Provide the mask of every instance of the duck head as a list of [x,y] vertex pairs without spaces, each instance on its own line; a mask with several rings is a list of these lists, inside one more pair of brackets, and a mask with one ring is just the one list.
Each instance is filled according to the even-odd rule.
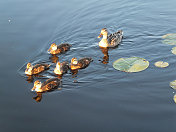
[[53,45],[52,43],[48,51],[53,51],[57,50],[57,46],[54,42]]
[[108,32],[106,28],[103,28],[101,31],[100,35],[97,37],[100,38],[103,36],[103,38],[106,37],[107,39]]
[[28,63],[26,67],[25,74],[30,75],[32,75],[32,71],[33,67],[31,63]]
[[34,87],[30,90],[32,91],[41,92],[43,92],[41,87],[42,85],[42,83],[38,80],[37,79],[34,83]]
[[71,64],[75,64],[74,65],[78,64],[78,62],[77,58],[72,58],[71,60]]

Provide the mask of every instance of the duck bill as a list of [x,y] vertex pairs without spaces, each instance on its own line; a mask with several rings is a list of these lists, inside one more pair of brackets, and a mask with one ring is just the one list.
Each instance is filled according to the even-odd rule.
[[51,50],[51,48],[49,48],[48,51],[49,53]]
[[102,36],[101,32],[100,35],[97,37],[99,38],[103,37]]
[[31,91],[35,91],[35,87],[34,86],[31,90]]

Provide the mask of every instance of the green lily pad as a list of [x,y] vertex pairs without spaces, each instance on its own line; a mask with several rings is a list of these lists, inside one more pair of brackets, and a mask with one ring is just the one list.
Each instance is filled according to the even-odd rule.
[[155,62],[155,66],[157,67],[164,68],[170,65],[169,64],[169,63],[161,61],[157,61],[159,62]]
[[172,53],[176,55],[176,47],[173,47],[171,51]]
[[173,98],[173,99],[176,104],[176,93]]
[[121,58],[113,62],[113,67],[117,70],[123,71],[126,72],[139,72],[144,70],[149,66],[149,62],[142,58],[136,57],[131,57],[129,58]]
[[170,87],[171,87],[176,90],[176,80],[175,80],[171,82],[170,83]]
[[162,38],[165,40],[161,41],[165,44],[174,45],[176,45],[176,33],[171,33],[173,34],[167,34],[162,36]]

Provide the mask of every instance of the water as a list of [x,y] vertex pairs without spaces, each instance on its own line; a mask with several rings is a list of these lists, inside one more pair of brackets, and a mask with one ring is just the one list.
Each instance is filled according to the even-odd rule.
[[[122,0],[98,1],[94,0],[84,1],[79,0],[75,1],[67,0],[53,1],[40,0],[36,1],[18,0],[8,0],[4,1],[0,1],[0,28],[1,26],[0,35],[0,59],[1,77],[0,82],[1,86],[0,91],[0,101],[1,105],[0,114],[0,131],[4,132],[35,131],[54,131],[71,132],[75,131],[80,132],[95,132],[99,131],[104,132],[133,132],[149,132],[164,131],[175,132],[176,113],[173,98],[175,91],[169,87],[169,82],[176,79],[175,72],[175,56],[170,51],[173,46],[162,44],[161,36],[168,33],[175,33],[176,13],[175,0],[146,1],[138,0]],[[36,62],[44,61],[52,64],[46,51],[52,42],[60,43],[67,42],[73,45],[70,51],[58,57],[61,60],[69,60],[73,57],[92,57],[94,61],[85,69],[78,72],[77,77],[73,78],[69,73],[63,77],[63,83],[62,90],[57,90],[53,92],[43,94],[41,102],[37,103],[33,98],[37,95],[29,90],[33,87],[33,83],[28,83],[23,73],[24,67],[27,62]],[[114,32],[121,28],[124,32],[124,38],[119,48],[108,50],[109,60],[107,64],[100,63],[104,56],[98,46],[99,39],[97,39],[101,29],[105,27],[111,32]],[[136,73],[126,73],[115,70],[112,66],[113,61],[121,57],[129,57],[136,56],[146,58],[150,63],[149,68],[142,72]],[[167,68],[161,69],[155,67],[154,63],[160,60],[166,61],[171,65]],[[48,77],[52,76],[51,69],[47,72]],[[79,81],[74,84],[74,80]]]

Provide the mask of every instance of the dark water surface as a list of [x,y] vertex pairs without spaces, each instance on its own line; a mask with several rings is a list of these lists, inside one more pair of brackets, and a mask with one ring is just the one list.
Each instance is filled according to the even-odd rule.
[[[169,87],[169,82],[176,79],[176,56],[169,52],[173,46],[162,44],[161,36],[168,33],[176,33],[176,7],[176,0],[160,0],[156,1],[150,0],[142,1],[144,0],[100,0],[78,1],[68,0],[53,0],[49,1],[45,0],[4,0],[0,2],[0,62],[1,75],[0,102],[1,106],[0,113],[0,132],[29,132],[33,131],[49,132],[53,131],[70,132],[167,132],[176,132],[176,106],[173,100],[174,90]],[[64,54],[59,56],[60,61],[69,60],[73,57],[81,58],[86,56],[93,57],[93,61],[88,68],[80,71],[74,79],[69,73],[64,76],[62,90],[57,90],[53,92],[43,94],[42,102],[38,103],[32,98],[37,95],[29,90],[33,87],[33,83],[28,83],[23,73],[24,69],[24,65],[28,62],[39,62],[44,61],[52,64],[46,51],[52,42],[60,43],[67,42],[73,45],[70,51]],[[114,32],[121,28],[124,32],[124,40],[118,48],[109,50],[109,63],[106,64],[100,63],[104,56],[98,46],[99,39],[97,39],[101,29],[105,27],[111,32]],[[115,70],[112,66],[113,61],[121,57],[129,57],[136,56],[146,58],[150,63],[149,68],[142,72],[136,73],[126,73]],[[154,63],[160,60],[167,61],[171,65],[167,68],[161,69],[155,67]],[[52,76],[49,72],[52,72],[52,68],[48,72],[48,77]],[[79,83],[73,83],[75,79]]]

